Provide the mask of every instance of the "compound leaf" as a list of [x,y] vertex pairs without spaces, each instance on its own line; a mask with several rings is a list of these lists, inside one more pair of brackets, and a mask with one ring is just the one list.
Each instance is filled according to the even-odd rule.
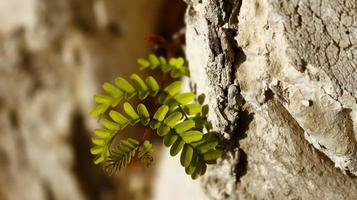
[[108,164],[105,166],[109,174],[110,173],[111,174],[117,170],[119,170],[124,167],[125,167],[130,163],[131,159],[135,156],[139,143],[137,140],[130,138],[126,139],[128,140],[123,140],[119,142],[119,143],[112,151],[107,162]]
[[150,165],[153,161],[153,152],[154,152],[152,144],[147,140],[145,140],[141,146],[139,148],[138,153],[138,157],[143,164],[147,167],[151,166]]

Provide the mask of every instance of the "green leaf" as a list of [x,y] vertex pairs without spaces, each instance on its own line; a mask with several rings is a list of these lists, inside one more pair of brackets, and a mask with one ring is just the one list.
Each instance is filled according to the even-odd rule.
[[162,124],[161,123],[155,120],[152,120],[149,125],[150,125],[151,128],[155,130],[155,129],[160,128],[158,127]]
[[95,107],[91,109],[90,114],[90,115],[95,117],[96,116],[103,114],[108,109],[110,105],[106,104],[99,104],[101,105],[95,106]]
[[181,155],[180,160],[182,166],[187,167],[190,165],[192,159],[193,153],[193,149],[190,145],[186,144],[185,144],[182,151]]
[[113,100],[112,97],[104,95],[94,95],[93,98],[95,102],[102,104],[111,104],[112,100]]
[[205,99],[205,94],[200,94],[198,97],[198,103],[202,105],[204,103]]
[[172,98],[167,98],[167,102],[166,100],[164,104],[169,106],[170,110],[171,110],[180,104],[174,99]]
[[169,60],[169,64],[178,68],[182,66],[183,66],[184,62],[184,59],[181,57],[177,57],[179,58],[172,58]]
[[163,104],[168,105],[169,101],[171,100],[169,95],[165,93],[161,92],[163,93],[160,93],[158,100],[159,104]]
[[203,154],[203,158],[206,162],[213,161],[220,157],[222,153],[222,151],[212,149]]
[[129,122],[129,120],[124,116],[118,112],[113,110],[112,109],[109,113],[109,115],[113,121],[114,121],[122,126],[122,127],[127,125]]
[[103,155],[101,155],[97,157],[94,161],[94,162],[96,165],[104,161],[105,161],[105,159]]
[[113,171],[119,170],[123,167],[125,167],[130,163],[131,159],[135,156],[139,143],[137,140],[130,138],[126,139],[128,140],[123,140],[118,143],[118,144],[112,151],[108,161],[106,162],[109,163],[105,166],[108,172],[110,173]]
[[189,130],[195,126],[195,122],[192,120],[187,120],[185,121],[184,121],[180,123],[175,126],[174,127],[175,131],[178,133],[182,133],[188,130]]
[[98,138],[92,138],[92,142],[94,145],[103,146],[106,144],[106,140]]
[[137,63],[141,66],[140,69],[145,69],[149,67],[150,66],[150,62],[147,60],[143,58],[139,58],[137,61]]
[[144,104],[140,104],[137,106],[137,110],[140,117],[141,121],[144,125],[147,125],[149,123],[150,119],[150,115],[145,105]]
[[201,166],[201,170],[200,175],[204,175],[207,169],[207,165],[205,163]]
[[159,85],[155,79],[151,76],[150,76],[146,78],[146,83],[149,89],[150,93],[152,96],[156,96],[160,88],[159,89]]
[[160,62],[157,56],[153,54],[150,54],[149,57],[148,57],[151,64],[150,68],[152,69],[156,69],[160,64]]
[[172,66],[168,64],[166,58],[165,58],[161,56],[159,57],[160,63],[160,65],[162,72],[167,72],[171,70],[172,68]]
[[174,112],[171,114],[164,120],[164,124],[165,124],[170,127],[173,128],[180,119],[181,121],[182,115],[180,112],[176,111],[177,112]]
[[202,116],[207,116],[207,115],[209,111],[209,106],[207,105],[203,105],[202,108]]
[[186,174],[191,175],[194,171],[196,167],[191,165],[189,165],[189,166],[185,168],[185,170]]
[[195,180],[196,179],[201,175],[202,170],[205,166],[205,163],[201,162],[200,163],[199,162],[195,168],[194,172],[192,173],[191,178]]
[[193,131],[189,131],[181,133],[180,135],[185,142],[186,143],[190,143],[198,141],[202,139],[203,135],[200,131],[199,131],[191,130]]
[[153,118],[160,122],[163,121],[166,115],[169,110],[169,107],[166,105],[162,105],[155,113]]
[[[127,141],[135,146],[139,145],[139,142],[137,140],[130,138],[128,138]],[[133,148],[134,148],[134,147],[133,146]]]
[[101,154],[103,152],[104,148],[100,146],[95,146],[96,147],[92,147],[90,150],[91,154],[96,155]]
[[109,138],[111,136],[111,132],[109,130],[103,129],[96,129],[95,131],[95,135],[96,135],[101,138]]
[[196,151],[193,151],[193,153],[190,165],[189,166],[185,168],[185,172],[190,175],[194,173],[192,172],[194,172],[197,165],[199,164],[200,158]]
[[211,140],[208,140],[201,144],[197,146],[198,151],[202,154],[205,153],[211,149],[215,148],[218,144],[218,141],[214,139],[209,139]]
[[128,99],[132,97],[136,94],[136,91],[134,87],[126,80],[123,78],[119,77],[115,79],[115,82],[118,87],[123,91],[126,93],[126,98],[128,98]]
[[145,140],[143,144],[139,147],[138,153],[138,157],[143,164],[147,167],[153,162],[153,152],[152,144],[147,140]]
[[124,108],[125,113],[128,115],[131,120],[131,123],[135,123],[139,120],[139,116],[131,105],[130,103],[126,102],[125,102],[123,106]]
[[159,128],[158,127],[157,132],[159,136],[163,136],[167,135],[170,131],[170,128],[164,124],[161,124]]
[[188,68],[189,67],[185,67],[183,65],[180,69],[181,74],[185,76],[190,76],[190,72]]
[[183,75],[180,69],[174,68],[176,69],[174,69],[170,72],[170,76],[175,79],[181,77]]
[[164,91],[170,95],[170,96],[174,96],[175,95],[181,90],[182,86],[182,82],[180,81],[176,81],[172,83],[165,88]]
[[184,106],[183,108],[186,114],[187,113],[189,115],[194,115],[201,112],[202,108],[200,104],[196,103],[192,103],[194,104],[189,104]]
[[131,138],[126,139],[128,140],[124,140],[122,141],[122,145],[130,149],[132,149],[136,148],[139,144],[140,143],[136,140]]
[[160,65],[166,65],[167,63],[166,57],[165,59],[163,56],[161,56],[159,57]]
[[106,82],[105,82],[102,87],[104,90],[105,91],[109,94],[115,98],[119,98],[123,96],[124,95],[122,91],[118,88],[110,83]]
[[167,72],[168,72],[174,68],[174,67],[168,64],[165,64],[161,65],[161,68],[162,72],[166,73]]
[[170,133],[166,135],[165,134],[163,141],[163,142],[166,147],[170,147],[178,138],[178,135]]
[[177,138],[173,145],[172,146],[170,150],[170,155],[173,156],[177,155],[181,150],[183,147],[185,143],[181,138]]
[[153,152],[152,145],[150,142],[151,141],[145,140],[143,144],[141,146],[141,150],[139,150],[138,157],[139,158],[141,158],[145,153],[149,152]]
[[134,86],[135,87],[138,92],[139,90],[139,99],[141,100],[146,98],[149,94],[149,89],[147,85],[145,83],[141,78],[141,77],[136,74],[132,74],[130,78],[132,79]]
[[118,124],[109,120],[108,120],[103,117],[99,120],[99,123],[103,125],[106,128],[110,130],[115,131],[120,130],[120,124]]
[[185,105],[190,102],[194,100],[195,98],[195,94],[194,94],[191,92],[187,92],[185,93],[179,94],[174,97],[175,100],[182,105]]

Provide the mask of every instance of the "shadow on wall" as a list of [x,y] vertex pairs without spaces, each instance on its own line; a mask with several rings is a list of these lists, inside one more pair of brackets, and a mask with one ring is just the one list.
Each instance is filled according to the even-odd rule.
[[89,117],[88,112],[93,103],[92,96],[99,89],[103,81],[111,81],[119,74],[125,76],[137,70],[136,58],[147,55],[149,48],[142,40],[146,34],[161,34],[168,38],[183,26],[183,16],[185,5],[179,0],[137,0],[133,1],[111,0],[65,0],[61,1],[45,0],[1,0],[0,5],[0,77],[0,200],[24,199],[28,200],[63,199],[70,200],[93,199],[149,199],[154,166],[150,169],[134,168],[112,177],[106,176],[99,167],[92,164],[93,156],[88,152],[91,145],[90,136],[97,123]]

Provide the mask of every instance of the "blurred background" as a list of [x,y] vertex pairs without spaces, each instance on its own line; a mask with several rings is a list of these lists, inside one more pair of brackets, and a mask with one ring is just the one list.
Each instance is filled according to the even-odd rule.
[[169,40],[184,27],[184,14],[186,5],[180,0],[15,0],[0,0],[0,200],[106,200],[117,199],[130,200],[153,199],[158,200],[203,199],[198,181],[194,182],[186,175],[177,158],[171,158],[160,142],[156,142],[154,165],[147,169],[143,166],[134,164],[114,176],[107,176],[102,169],[92,163],[93,157],[89,152],[91,146],[90,137],[94,128],[98,126],[95,119],[91,118],[88,113],[93,104],[92,96],[100,90],[103,81],[113,81],[116,76],[121,75],[127,77],[138,70],[136,59],[147,55],[150,51],[150,46],[145,44],[143,39],[145,35],[158,34]]

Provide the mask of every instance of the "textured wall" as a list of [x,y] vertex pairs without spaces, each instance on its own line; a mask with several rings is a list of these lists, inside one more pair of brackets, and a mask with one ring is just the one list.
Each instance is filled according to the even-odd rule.
[[227,152],[218,165],[211,168],[208,175],[203,180],[208,196],[214,199],[357,199],[356,173],[357,165],[356,130],[357,124],[356,83],[356,36],[357,30],[356,21],[357,2],[353,0],[349,1],[328,0],[316,1],[233,0],[205,1],[188,0],[189,7],[186,18],[187,56],[192,74],[199,91],[207,93],[210,98],[210,117],[216,130],[220,132],[227,148]]

